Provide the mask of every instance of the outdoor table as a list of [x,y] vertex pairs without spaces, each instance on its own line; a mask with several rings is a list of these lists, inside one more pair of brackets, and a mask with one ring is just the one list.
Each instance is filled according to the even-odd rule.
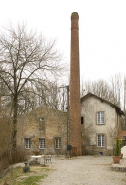
[[30,156],[30,160],[29,158],[30,161],[29,162],[32,160],[36,159],[37,162],[40,162],[40,164],[43,164],[43,158],[44,160],[44,165],[45,163],[45,159],[44,155],[39,155],[35,156]]

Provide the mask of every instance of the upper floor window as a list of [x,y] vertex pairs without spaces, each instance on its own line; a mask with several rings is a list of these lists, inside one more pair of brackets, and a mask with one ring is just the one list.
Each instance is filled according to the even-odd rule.
[[55,138],[55,147],[56,149],[60,149],[61,147],[61,138]]
[[45,118],[39,118],[39,129],[41,130],[45,130]]
[[98,135],[97,138],[98,147],[105,147],[105,135]]
[[30,149],[31,147],[31,142],[30,138],[25,138],[25,147],[26,149]]
[[39,148],[41,149],[45,149],[45,138],[39,138]]
[[97,112],[97,124],[104,124],[104,112]]

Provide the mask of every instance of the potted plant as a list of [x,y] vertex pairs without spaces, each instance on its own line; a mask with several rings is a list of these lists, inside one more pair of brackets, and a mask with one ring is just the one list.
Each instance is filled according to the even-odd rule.
[[123,157],[123,154],[121,152],[120,154],[120,159],[124,158]]
[[116,139],[115,150],[113,158],[113,162],[115,163],[119,163],[120,161],[120,157],[121,149],[120,144],[118,139]]

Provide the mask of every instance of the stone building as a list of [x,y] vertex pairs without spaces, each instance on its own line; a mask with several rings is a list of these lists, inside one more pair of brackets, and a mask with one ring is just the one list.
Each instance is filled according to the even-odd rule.
[[91,93],[88,93],[87,95],[81,98],[81,116],[82,132],[83,144],[82,142],[83,149],[83,153],[92,155],[93,154],[98,154],[100,153],[104,155],[112,155],[113,153],[113,149],[116,136],[117,138],[117,133],[120,128],[120,121],[121,115],[124,115],[120,108],[119,108],[113,104]]
[[19,146],[23,150],[25,149],[26,154],[33,154],[38,151],[42,154],[52,154],[63,153],[63,155],[66,151],[67,141],[67,114],[68,113],[53,109],[48,109],[40,107],[33,110],[29,113],[24,114],[26,115],[22,115],[18,118],[17,139],[17,146]]
[[[42,154],[66,154],[67,150],[67,112],[63,112],[58,110],[52,109],[48,109],[40,107],[35,109],[28,113],[19,117],[18,122],[17,142],[17,146],[20,146],[24,150],[25,150],[27,154],[34,154],[34,151],[38,151]],[[120,128],[120,117],[124,114],[121,109],[117,107],[111,103],[89,92],[87,95],[81,98],[81,133],[82,141],[81,145],[83,149],[83,155],[87,154],[92,155],[98,155],[101,151],[105,155],[112,155],[113,153],[114,142],[116,137],[117,132]]]
[[119,108],[112,104],[90,93],[81,99],[80,103],[80,75],[79,52],[79,26],[78,22],[79,20],[79,16],[77,12],[73,12],[71,15],[71,45],[70,78],[70,97],[69,114],[69,118],[67,121],[67,113],[52,109],[37,108],[37,109],[32,111],[21,117],[18,121],[17,145],[25,148],[27,152],[31,153],[35,151],[40,151],[41,154],[48,153],[53,153],[51,154],[60,153],[66,153],[68,147],[74,149],[74,154],[78,155],[82,155],[82,146],[83,148],[83,153],[88,154],[97,154],[101,152],[108,155],[112,154],[113,146],[113,136],[111,137],[108,135],[112,135],[114,129],[115,133],[119,127],[120,123],[120,117],[123,113]]

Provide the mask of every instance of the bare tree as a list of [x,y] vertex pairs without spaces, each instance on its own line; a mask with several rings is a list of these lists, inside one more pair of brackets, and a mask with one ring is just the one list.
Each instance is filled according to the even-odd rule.
[[18,105],[19,99],[23,94],[26,84],[34,84],[35,80],[41,79],[41,81],[45,81],[48,75],[49,76],[53,74],[53,75],[57,75],[62,68],[61,62],[61,55],[58,54],[57,50],[55,50],[55,41],[53,42],[47,42],[45,38],[34,33],[32,31],[28,32],[25,25],[22,26],[18,24],[17,29],[12,28],[4,30],[4,33],[1,33],[0,38],[0,66],[1,64],[0,73],[0,79],[3,81],[7,88],[10,96],[12,100],[13,114],[12,113],[13,118],[12,141],[12,148],[15,152],[16,150],[16,135],[17,129],[16,127],[17,123]]
[[81,96],[83,96],[89,92],[90,92],[110,102],[116,105],[117,106],[121,107],[121,103],[123,103],[122,100],[123,99],[122,96],[123,96],[122,89],[123,85],[122,87],[122,79],[121,74],[118,74],[113,77],[112,76],[110,81],[101,80],[90,82],[92,81],[84,82],[83,83],[81,89]]
[[89,82],[84,82],[82,86],[82,93],[83,91],[82,95],[84,95],[88,93],[89,92],[90,92],[98,96],[107,100],[109,100],[110,85],[105,81],[103,80],[100,80],[96,81],[92,81],[94,82],[88,81]]
[[58,109],[62,111],[67,111],[67,95],[66,82],[65,84],[63,83],[61,84],[56,81],[51,82],[47,80],[44,82],[39,79],[33,84],[28,85],[23,88],[23,92],[20,96],[20,98],[18,102],[18,113],[21,114],[22,114],[31,110],[32,110],[37,107],[44,107]]
[[117,106],[121,106],[122,97],[121,99],[122,95],[123,97],[122,90],[123,86],[121,85],[123,84],[122,81],[122,76],[119,72],[119,74],[117,74],[113,77],[111,77],[111,86],[112,88],[111,92],[113,93],[111,93],[113,96],[111,98],[112,103],[116,104]]

